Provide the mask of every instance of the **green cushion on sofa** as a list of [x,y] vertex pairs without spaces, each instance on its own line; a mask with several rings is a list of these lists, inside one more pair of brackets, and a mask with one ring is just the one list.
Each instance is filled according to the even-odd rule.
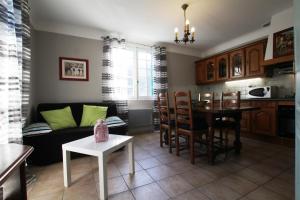
[[62,109],[53,110],[45,111],[41,112],[41,114],[47,123],[48,123],[52,130],[56,130],[65,128],[76,127],[77,125],[73,117],[72,112],[70,106],[69,106]]
[[80,126],[82,127],[89,126],[94,126],[99,118],[105,120],[107,113],[107,111],[108,107],[97,106],[85,105],[83,107],[83,112]]

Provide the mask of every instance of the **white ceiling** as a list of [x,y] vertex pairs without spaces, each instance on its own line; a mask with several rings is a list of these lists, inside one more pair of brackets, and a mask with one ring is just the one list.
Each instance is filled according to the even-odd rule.
[[104,34],[111,33],[119,34],[130,41],[149,44],[154,43],[169,43],[173,44],[174,34],[174,26],[182,30],[184,24],[183,19],[183,12],[180,5],[187,2],[190,6],[187,11],[187,16],[192,26],[196,27],[196,43],[191,46],[200,50],[205,50],[244,34],[259,29],[262,25],[270,20],[272,15],[292,6],[293,0],[185,0],[187,1],[179,0],[29,0],[31,8],[33,26],[37,29],[51,31],[51,27],[57,27],[52,32],[60,32],[60,28],[73,26],[72,32],[90,30],[100,31]]

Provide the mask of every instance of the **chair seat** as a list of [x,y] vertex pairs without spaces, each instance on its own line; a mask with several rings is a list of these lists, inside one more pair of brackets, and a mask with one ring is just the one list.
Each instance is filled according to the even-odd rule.
[[234,128],[236,124],[234,120],[234,119],[226,117],[223,117],[221,121],[221,118],[216,118],[215,123],[215,127],[220,128]]
[[171,119],[169,123],[165,122],[162,122],[163,125],[169,126],[170,124],[171,127],[175,127],[175,119]]

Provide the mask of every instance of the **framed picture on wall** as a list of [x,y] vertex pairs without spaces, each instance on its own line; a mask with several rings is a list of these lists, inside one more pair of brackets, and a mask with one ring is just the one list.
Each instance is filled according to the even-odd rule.
[[84,81],[88,81],[89,79],[89,63],[87,59],[70,58],[64,57],[59,57],[59,66],[60,80],[65,80]]
[[290,55],[294,53],[294,34],[293,27],[287,29],[274,33],[273,38],[273,57],[276,58],[283,56],[285,56]]

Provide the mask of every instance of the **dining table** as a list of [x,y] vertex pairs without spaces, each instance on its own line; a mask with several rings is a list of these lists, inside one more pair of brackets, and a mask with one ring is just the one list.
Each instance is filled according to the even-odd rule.
[[233,107],[213,106],[214,107],[206,106],[200,106],[194,105],[193,108],[193,113],[195,113],[199,114],[204,117],[205,120],[208,126],[208,138],[209,142],[208,149],[208,160],[210,164],[214,164],[215,158],[217,154],[215,151],[214,147],[214,143],[216,123],[216,118],[221,118],[226,117],[234,119],[235,138],[233,146],[233,148],[237,154],[241,154],[240,153],[242,146],[242,144],[240,138],[241,133],[240,128],[241,130],[240,124],[242,117],[242,113],[245,112],[250,111],[254,111],[259,109],[258,107],[246,106]]

